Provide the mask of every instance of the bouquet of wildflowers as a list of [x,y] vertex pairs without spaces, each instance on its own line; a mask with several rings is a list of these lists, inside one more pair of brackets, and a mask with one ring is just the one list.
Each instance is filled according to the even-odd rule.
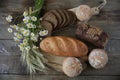
[[[30,73],[35,72],[36,72],[36,70],[42,71],[46,70],[46,68],[44,64],[47,60],[48,59],[45,59],[43,55],[39,49],[37,45],[36,45],[39,39],[41,40],[44,35],[45,37],[48,33],[48,31],[43,28],[40,23],[40,18],[38,16],[41,9],[43,5],[44,1],[45,0],[36,0],[35,5],[32,9],[32,7],[29,8],[29,10],[25,10],[22,16],[23,16],[23,21],[20,23],[15,25],[14,23],[14,25],[10,25],[10,29],[9,27],[8,30],[9,32],[14,34],[15,37],[12,38],[17,42],[18,42],[18,48],[19,46],[21,53],[22,51],[21,55],[22,61],[27,65],[27,69],[28,69]],[[8,22],[12,22],[13,18],[11,15],[8,15],[6,18],[6,19]]]

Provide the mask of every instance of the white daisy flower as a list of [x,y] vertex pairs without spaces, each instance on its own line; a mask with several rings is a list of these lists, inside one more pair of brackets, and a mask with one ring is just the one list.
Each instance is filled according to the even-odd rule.
[[10,15],[9,14],[6,18],[7,23],[8,22],[12,22],[13,17]]
[[8,28],[8,32],[11,33],[14,31],[10,28]]
[[24,44],[22,43],[21,42],[19,46],[21,47],[24,47]]
[[28,23],[26,26],[29,28],[34,28],[34,25],[32,23]]
[[33,28],[36,28],[36,25],[33,25]]
[[30,32],[29,30],[24,30],[23,33],[24,36],[29,36]]
[[22,52],[24,49],[24,44],[22,43],[21,42],[18,46]]
[[28,51],[30,50],[30,46],[26,46],[28,47],[24,48]]
[[33,33],[31,33],[31,36],[34,37],[36,35]]
[[23,37],[23,36],[19,34],[17,37],[18,39],[22,39]]
[[24,43],[26,44],[28,41],[27,39],[24,39],[23,42]]
[[26,23],[28,23],[30,19],[30,18],[31,17],[27,16],[23,18],[23,22]]
[[20,41],[17,37],[13,37],[14,41],[19,42]]
[[10,25],[10,27],[18,31],[19,29],[20,28],[16,25]]
[[19,39],[23,38],[22,37],[22,35],[18,33],[14,33],[15,36]]
[[42,36],[46,36],[48,34],[48,30],[43,30],[39,32],[39,35]]
[[22,33],[26,30],[24,28],[20,28],[20,30]]
[[37,22],[37,17],[33,16],[32,15],[31,20],[35,22],[36,20]]
[[37,40],[38,42],[37,37],[31,37],[31,39],[32,41],[37,42]]
[[20,35],[18,33],[14,33],[15,37],[16,36]]
[[24,11],[23,15],[24,17],[28,16],[28,11]]

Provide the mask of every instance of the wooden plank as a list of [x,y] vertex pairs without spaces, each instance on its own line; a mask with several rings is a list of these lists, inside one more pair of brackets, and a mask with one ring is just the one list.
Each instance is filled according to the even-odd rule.
[[[62,0],[46,0],[45,4],[46,10],[55,9],[62,9],[60,8],[66,9],[76,7],[80,5],[86,4],[87,5],[92,6],[90,7],[98,6],[102,0],[88,0],[90,1],[86,0],[73,0],[75,1],[71,0],[67,1],[69,0],[60,1]],[[120,1],[118,0],[113,0],[115,1],[111,0],[107,0],[107,4],[104,8],[104,10],[110,11],[117,10],[119,11],[120,7],[119,6]]]
[[13,55],[15,56],[11,55],[13,56],[7,55],[3,55],[5,56],[0,56],[0,73],[4,74],[9,73],[16,73],[23,74],[27,72],[25,66],[22,65],[20,61],[20,57],[18,54],[17,56]]
[[17,43],[15,41],[11,40],[0,40],[0,55],[20,55],[21,52],[20,51],[18,47],[17,48]]
[[12,14],[14,16],[20,16],[25,9],[25,8],[32,7],[34,4],[34,0],[6,0],[8,1],[4,0],[6,1],[2,1],[2,5],[0,2],[0,24],[7,24],[5,20],[5,17],[10,14]]
[[[90,21],[89,23],[92,25],[99,27],[100,27],[105,30],[105,33],[106,31],[109,35],[111,39],[120,39],[120,34],[119,36],[120,30],[120,22],[115,22],[101,21]],[[62,35],[75,37],[75,33],[76,27],[74,26],[70,26],[65,28],[64,28],[54,31],[54,33],[52,34],[57,35]],[[7,28],[10,26],[7,24],[0,24],[1,27],[0,30],[1,35],[0,33],[0,39],[12,39],[13,38],[13,34],[8,33]],[[4,33],[4,37],[3,35]]]
[[[79,76],[78,78],[75,78],[75,80],[79,79],[86,80],[92,79],[103,80],[119,80],[120,78],[117,76],[120,76],[120,69],[119,71],[120,66],[120,62],[117,61],[120,61],[120,53],[119,55],[120,49],[120,40],[116,40],[116,39],[120,39],[120,26],[119,28],[120,22],[119,23],[120,17],[120,8],[119,6],[120,0],[108,0],[108,3],[103,10],[100,15],[97,16],[92,18],[92,20],[88,23],[95,25],[95,26],[99,26],[104,29],[104,30],[110,34],[110,38],[113,40],[110,40],[106,48],[109,54],[109,62],[105,68],[101,70],[95,70],[89,66],[85,71],[81,74],[83,77]],[[11,74],[26,74],[27,72],[25,66],[22,65],[20,61],[20,52],[18,48],[15,46],[18,45],[11,40],[3,40],[6,39],[12,39],[12,35],[7,32],[7,29],[9,25],[5,22],[5,16],[6,16],[13,11],[14,12],[19,12],[24,10],[25,5],[26,3],[28,7],[31,3],[32,5],[31,0],[25,0],[25,2],[24,4],[24,0],[18,0],[20,1],[14,0],[7,0],[7,2],[3,1],[3,4],[0,4],[0,33],[0,39],[4,39],[2,40],[0,40],[0,73],[3,74],[7,74],[7,73]],[[47,0],[46,9],[47,10],[49,10],[55,8],[69,8],[77,6],[77,5],[85,3],[91,6],[93,6],[97,5],[99,0],[73,0],[63,0],[65,1],[57,0]],[[59,73],[55,71],[50,71],[47,73],[39,73],[37,74],[42,74],[44,75],[37,75],[40,76],[35,79],[39,79],[43,78],[43,80],[52,80],[58,78],[62,80],[65,79],[65,80],[70,78],[63,76],[63,73]],[[54,32],[55,34],[53,35],[64,35],[68,36],[75,37],[75,34],[72,33],[75,32],[76,27],[72,27],[73,26]],[[22,78],[19,78],[19,75],[18,76],[10,77],[6,77],[5,75],[6,78],[0,76],[0,79],[5,80],[11,78],[11,80],[22,79],[22,80],[26,80],[26,77],[24,77],[20,76]],[[44,74],[56,74],[54,75],[49,75],[47,78]],[[111,75],[108,77],[106,76]],[[83,75],[87,75],[85,76],[83,76]],[[88,75],[90,76],[86,77]],[[28,80],[30,79],[28,78],[27,78]],[[113,70],[115,71],[110,71]],[[4,37],[3,35],[4,33]],[[96,76],[93,76],[94,75]],[[45,77],[42,77],[43,76]]]
[[[18,48],[16,43],[12,40],[0,40],[0,73],[9,73],[20,74],[24,74],[26,73],[25,69],[27,68],[23,68],[23,66],[20,61],[20,53],[19,48]],[[107,66],[102,70],[98,70],[100,71],[95,70],[90,67],[88,67],[82,75],[108,75],[108,74],[112,75],[116,75],[120,74],[119,72],[120,72],[118,69],[120,67],[120,63],[118,63],[120,55],[119,54],[120,50],[119,46],[120,48],[120,40],[110,40],[107,46],[106,47],[108,53],[110,57],[109,56],[109,60],[110,58],[108,66]],[[53,70],[52,74],[59,74],[58,72],[54,71]],[[114,69],[114,72],[110,73],[109,70],[111,70]],[[45,73],[47,74],[51,74],[51,72],[47,72],[49,73]],[[44,73],[39,73],[42,74]],[[117,45],[114,45],[115,44]]]
[[112,39],[114,40],[109,40],[108,43],[105,48],[109,55],[110,54],[114,54],[112,55],[120,54],[119,51],[120,53],[120,40],[116,40]]
[[[117,33],[120,33],[120,26],[119,28],[120,22],[119,23],[120,19],[120,7],[118,6],[120,1],[118,0],[109,0],[108,3],[103,10],[100,15],[96,16],[95,15],[89,23],[94,25],[102,27],[104,30],[110,34],[110,38],[115,39],[120,39],[120,35]],[[28,1],[30,0],[24,0],[26,1],[22,0],[17,1],[15,0],[8,0],[7,4],[5,1],[4,1],[0,9],[0,26],[1,26],[0,30],[1,34],[0,35],[0,39],[12,39],[12,35],[7,32],[7,28],[9,27],[8,23],[6,23],[5,18],[7,15],[13,11],[16,16],[17,12],[19,12],[23,11],[25,7],[31,6],[32,6],[32,0]],[[44,9],[48,10],[56,8],[60,7],[58,8],[62,8],[73,7],[80,5],[78,4],[85,4],[85,3],[89,5],[94,5],[99,3],[99,0],[93,0],[95,1],[91,0],[90,1],[84,0],[74,0],[76,1],[71,0],[67,1],[69,0],[60,1],[62,0],[46,0],[46,8]],[[73,28],[71,25],[70,29],[69,27],[64,29],[62,29],[62,32],[60,31],[56,32],[56,36],[57,34],[58,33],[62,33],[60,34],[58,35],[66,34],[64,35],[69,35],[69,34],[70,33],[70,35],[74,36],[74,35],[75,34],[71,33],[72,32],[75,32],[76,27]],[[69,31],[71,31],[71,32],[67,32],[65,32],[69,29]],[[4,33],[4,37],[3,35]],[[26,6],[25,5],[26,3]],[[56,7],[57,6],[59,7]]]
[[0,75],[0,80],[27,80],[27,76],[25,75]]
[[[0,74],[7,74],[5,73],[10,74],[25,74],[27,73],[26,69],[27,70],[25,66],[21,64],[23,63],[21,62],[20,61],[20,55],[14,55],[10,56],[9,54],[9,56],[5,55],[1,55],[0,58]],[[86,75],[93,76],[106,76],[108,75],[113,76],[120,75],[120,68],[119,70],[120,66],[120,62],[117,61],[120,61],[120,55],[115,55],[109,54],[109,61],[105,68],[104,68],[100,70],[96,70],[91,67],[88,65],[88,66],[83,72],[81,75],[88,76]],[[55,70],[51,70],[46,73],[40,72],[37,74],[62,74],[64,73],[56,72]],[[113,70],[115,71],[110,71]]]
[[[0,55],[0,74],[28,74],[28,72],[25,65],[23,64],[21,60],[20,55]],[[49,71],[46,73],[40,72],[39,74],[58,74],[60,73],[53,70],[49,70],[51,71]],[[52,73],[50,72],[52,71]]]
[[[106,20],[107,21],[91,21],[88,23],[97,27],[101,27],[104,31],[108,33],[110,37],[110,39],[120,39],[120,33],[119,35],[120,31],[120,23],[118,22],[110,22]],[[75,33],[76,27],[74,26],[70,26],[56,31],[52,34],[56,35],[62,35],[75,37]]]
[[[21,52],[20,51],[18,47],[16,46],[18,45],[15,41],[11,40],[0,40],[0,55],[20,55]],[[120,49],[120,40],[109,40],[109,41],[105,48],[108,53],[108,54],[119,55]]]
[[119,76],[79,76],[74,78],[70,78],[66,76],[62,75],[35,75],[31,76],[25,75],[0,75],[0,79],[3,80],[119,80],[120,78]]
[[120,39],[120,33],[119,35],[120,31],[120,26],[119,22],[115,22],[111,21],[110,22],[106,20],[104,21],[91,21],[89,22],[90,24],[95,26],[98,27],[102,28],[105,32],[107,32],[111,40],[112,39]]
[[0,29],[0,39],[13,39],[13,37],[14,35],[8,32],[9,25],[1,25],[0,23],[1,28]]

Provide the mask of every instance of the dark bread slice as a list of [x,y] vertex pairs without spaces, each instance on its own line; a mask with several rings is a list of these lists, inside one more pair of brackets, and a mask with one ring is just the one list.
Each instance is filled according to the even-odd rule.
[[73,17],[70,11],[68,11],[69,18],[70,20],[68,24],[69,25],[71,25],[73,21]]
[[63,12],[65,17],[65,21],[64,21],[62,25],[61,23],[61,27],[65,27],[65,25],[67,21],[67,17],[64,9],[61,11]]
[[76,24],[77,23],[77,19],[76,15],[72,12],[71,13],[73,17],[73,23],[71,24]]
[[60,26],[60,25],[62,22],[62,17],[58,11],[56,10],[51,10],[51,12],[53,12],[56,16],[56,17],[58,20],[58,25],[56,27]]
[[62,17],[62,23],[57,27],[59,28],[64,26],[62,25],[64,25],[66,21],[66,17],[62,9],[61,10],[57,10]]
[[46,36],[50,36],[53,30],[53,27],[52,23],[48,22],[50,21],[42,20],[41,23],[42,27],[44,27],[47,31],[48,29],[48,35]]
[[74,13],[70,11],[68,11],[70,16],[70,20],[69,25],[72,25],[76,23],[76,17]]
[[44,14],[46,15],[43,16],[43,20],[48,21],[52,23],[54,28],[58,25],[58,21],[54,13],[50,11]]
[[65,15],[67,19],[66,18],[66,23],[63,25],[66,26],[70,23],[70,20],[71,22],[69,12],[66,10],[64,10]]

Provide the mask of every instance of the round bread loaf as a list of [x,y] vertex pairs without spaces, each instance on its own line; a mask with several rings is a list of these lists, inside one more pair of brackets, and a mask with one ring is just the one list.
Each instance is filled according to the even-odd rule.
[[97,69],[101,69],[102,68],[107,64],[108,60],[108,56],[105,50],[101,49],[96,49],[92,50],[92,51],[89,55],[89,59],[88,57],[90,65],[94,68]]
[[63,62],[63,71],[67,76],[72,77],[78,76],[83,70],[83,67],[81,62],[76,58],[72,57],[70,57],[66,58]]

